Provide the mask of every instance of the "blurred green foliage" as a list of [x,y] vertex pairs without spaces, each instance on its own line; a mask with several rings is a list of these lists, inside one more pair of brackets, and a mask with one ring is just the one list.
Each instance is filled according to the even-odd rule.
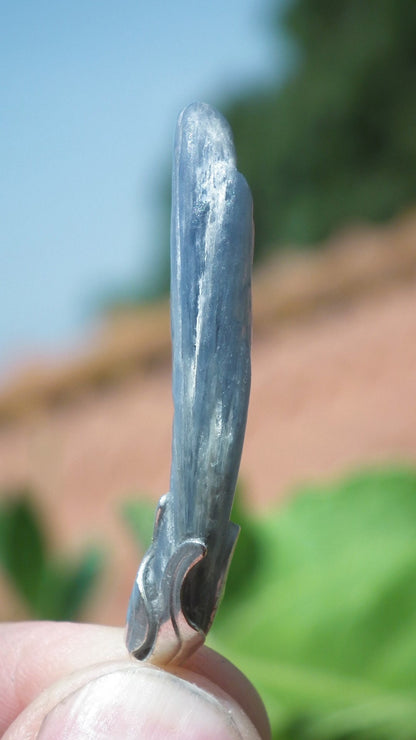
[[[267,705],[275,740],[414,740],[416,732],[416,471],[401,469],[359,474],[328,488],[312,488],[298,492],[284,507],[261,518],[249,517],[238,504],[232,519],[243,525],[230,571],[226,592],[209,638],[209,643],[239,666],[255,684]],[[146,503],[147,539],[150,533],[150,506]],[[136,510],[139,519],[144,513],[140,503]],[[141,536],[144,520],[135,533]],[[129,516],[137,505],[130,504]]]
[[[286,78],[273,84],[259,85],[234,99],[218,103],[233,130],[239,168],[246,177],[253,194],[256,231],[255,261],[262,260],[269,252],[280,248],[318,246],[335,231],[350,224],[386,221],[416,203],[416,138],[413,133],[416,116],[416,3],[412,0],[275,0],[271,3],[269,30],[279,43],[283,37],[291,50]],[[169,258],[170,164],[159,190],[165,216],[160,236],[164,249],[160,255],[160,271],[149,288],[149,296],[167,292],[169,283]],[[118,304],[137,302],[137,293],[134,289],[119,298]]]
[[239,164],[249,183],[254,196],[256,231],[256,257],[261,257],[270,249],[280,245],[315,243],[325,238],[335,229],[352,222],[388,219],[416,200],[416,139],[414,135],[414,123],[416,119],[416,99],[414,92],[416,81],[416,4],[411,0],[294,0],[283,5],[276,3],[275,26],[292,42],[295,62],[284,84],[247,94],[222,109],[233,129]]
[[51,553],[47,544],[47,535],[35,507],[33,494],[26,490],[19,491],[2,491],[0,509],[0,565],[12,586],[24,603],[30,618],[58,620],[71,620],[78,616],[102,569],[102,553],[96,549],[91,549],[84,553],[79,562],[68,561]]
[[140,546],[143,551],[147,550],[151,543],[155,516],[155,508],[154,503],[144,498],[140,499],[136,499],[125,502],[122,508],[122,515],[124,520],[134,537],[136,541]]
[[[360,473],[332,486],[308,488],[298,492],[281,508],[262,517],[250,516],[242,505],[240,491],[231,518],[242,526],[229,576],[226,592],[208,642],[238,665],[255,684],[267,705],[275,740],[414,740],[416,729],[416,472],[408,468]],[[3,492],[0,508],[0,565],[26,605],[30,616],[37,618],[74,619],[91,590],[101,566],[101,556],[95,551],[86,552],[79,563],[65,562],[51,554],[30,491]],[[154,515],[154,505],[144,501],[127,503],[123,512],[135,538],[146,548],[150,540]]]
[[[239,168],[246,177],[253,194],[256,231],[255,260],[260,261],[271,251],[293,247],[318,247],[335,231],[351,224],[386,221],[416,204],[416,138],[414,134],[416,115],[416,2],[410,0],[271,0],[269,31],[279,44],[284,37],[289,49],[286,77],[273,84],[265,82],[235,98],[217,102],[233,130]],[[146,291],[138,292],[136,282],[102,297],[101,307],[121,308],[146,302],[169,291],[170,161],[160,179],[159,194],[162,216],[158,225],[159,261]]]

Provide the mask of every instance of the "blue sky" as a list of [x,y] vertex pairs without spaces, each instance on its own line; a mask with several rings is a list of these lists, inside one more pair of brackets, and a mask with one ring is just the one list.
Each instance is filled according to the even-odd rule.
[[285,66],[284,44],[278,45],[269,30],[271,0],[186,0],[141,2],[137,0],[35,0],[2,0],[0,30],[0,248],[0,367],[9,366],[24,354],[63,347],[85,331],[93,298],[108,290],[134,281],[145,283],[157,264],[160,213],[157,192],[169,161],[175,124],[179,110],[196,98],[218,104],[229,96],[275,77]]

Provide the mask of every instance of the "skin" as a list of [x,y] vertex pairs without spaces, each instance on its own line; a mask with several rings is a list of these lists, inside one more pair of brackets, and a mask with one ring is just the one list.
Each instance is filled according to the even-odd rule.
[[242,673],[218,654],[205,647],[197,651],[184,665],[167,670],[139,662],[129,656],[124,645],[124,632],[121,628],[65,623],[41,622],[0,624],[0,736],[7,740],[86,738],[144,738],[154,740],[175,738],[201,740],[214,737],[220,740],[270,738],[269,723],[262,703],[257,693]]

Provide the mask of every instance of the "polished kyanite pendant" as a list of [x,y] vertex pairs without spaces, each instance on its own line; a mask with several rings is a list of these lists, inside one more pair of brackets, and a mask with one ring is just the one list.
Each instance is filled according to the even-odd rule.
[[245,430],[250,386],[251,304],[251,279],[253,240],[252,197],[244,177],[237,171],[232,136],[228,123],[216,110],[203,103],[194,103],[179,115],[174,152],[171,236],[171,319],[173,354],[173,388],[174,410],[170,492],[161,498],[157,509],[152,544],[141,562],[131,596],[127,616],[127,648],[135,657],[162,665],[181,662],[202,644],[213,620],[223,588],[239,528],[229,520],[239,467]]

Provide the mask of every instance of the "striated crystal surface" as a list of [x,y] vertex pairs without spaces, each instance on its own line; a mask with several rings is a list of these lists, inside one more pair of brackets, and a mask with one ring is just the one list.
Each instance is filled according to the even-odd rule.
[[[232,135],[227,122],[216,110],[203,103],[193,103],[179,117],[174,151],[171,235],[171,309],[174,413],[170,491],[161,501],[155,525],[153,542],[140,568],[130,604],[128,618],[128,648],[139,657],[164,656],[158,662],[169,662],[186,653],[184,642],[206,634],[213,618],[239,528],[229,520],[239,467],[245,430],[250,386],[251,307],[251,277],[253,242],[252,200],[248,185],[237,169]],[[178,645],[170,650],[162,647],[162,634],[166,634],[166,645],[176,634]],[[172,595],[173,583],[180,594]]]

